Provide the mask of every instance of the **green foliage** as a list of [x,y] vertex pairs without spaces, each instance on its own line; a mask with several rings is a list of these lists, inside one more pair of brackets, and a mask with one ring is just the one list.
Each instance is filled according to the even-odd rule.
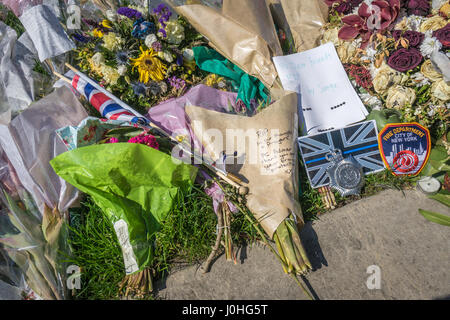
[[450,217],[445,215],[440,214],[435,212],[427,211],[428,210],[419,209],[419,213],[423,215],[426,219],[432,222],[446,226],[450,226]]

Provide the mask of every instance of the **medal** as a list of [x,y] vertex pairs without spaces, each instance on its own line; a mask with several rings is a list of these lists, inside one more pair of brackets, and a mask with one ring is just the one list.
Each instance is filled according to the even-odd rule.
[[341,150],[336,149],[329,152],[325,157],[331,164],[328,168],[327,172],[330,178],[330,187],[338,191],[342,196],[355,195],[359,194],[364,184],[364,174],[362,166],[351,156],[347,158],[343,158]]

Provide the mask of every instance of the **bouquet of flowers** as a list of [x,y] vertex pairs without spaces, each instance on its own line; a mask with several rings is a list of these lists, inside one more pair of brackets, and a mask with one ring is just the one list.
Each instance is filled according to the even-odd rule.
[[81,69],[120,99],[143,113],[149,108],[157,103],[182,94],[191,86],[203,82],[211,86],[226,89],[227,84],[224,78],[210,75],[196,67],[192,47],[207,44],[206,40],[198,33],[181,17],[176,18],[172,17],[172,13],[166,5],[162,4],[151,11],[147,8],[136,6],[120,7],[116,10],[109,10],[105,11],[106,18],[99,22],[86,19],[82,19],[85,31],[76,33],[71,35],[78,45],[77,54],[78,64]]
[[329,7],[329,21],[324,29],[322,43],[331,42],[335,45],[339,56],[355,88],[364,104],[374,113],[396,113],[399,119],[405,122],[418,122],[428,127],[435,138],[441,137],[448,130],[448,112],[450,97],[449,72],[450,26],[449,22],[450,12],[450,3],[445,0],[430,1],[426,0],[324,0]]

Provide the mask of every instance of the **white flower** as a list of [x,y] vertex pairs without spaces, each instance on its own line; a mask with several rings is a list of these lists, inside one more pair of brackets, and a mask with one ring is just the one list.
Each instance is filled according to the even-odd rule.
[[414,112],[414,115],[417,116],[421,114],[422,110],[420,106],[417,108],[416,109]]
[[437,106],[431,105],[429,106],[430,110],[428,112],[428,116],[431,117],[433,117],[436,113]]
[[424,17],[419,16],[415,15],[412,15],[407,18],[407,26],[413,31],[419,31],[420,26],[424,20]]
[[374,61],[375,56],[377,52],[371,45],[370,47],[366,48],[365,53],[366,54],[361,57],[362,62],[363,61],[368,60],[372,62]]
[[188,48],[183,51],[183,58],[187,60],[188,61],[192,61],[194,58],[194,52],[193,50]]
[[153,42],[154,44],[157,40],[157,38],[155,34],[150,34],[146,36],[145,40],[145,44],[148,48],[152,48]]
[[167,51],[162,51],[158,52],[158,58],[159,56],[162,60],[163,59],[168,62],[171,63],[175,60],[174,59],[171,53]]
[[415,84],[418,86],[423,86],[429,84],[430,84],[430,80],[426,77],[420,72],[417,72],[411,75],[411,79],[414,80]]
[[432,32],[428,30],[425,34],[425,37],[420,47],[420,50],[423,56],[428,57],[435,51],[439,51],[442,47],[442,44],[437,38],[432,36]]
[[382,104],[382,102],[375,96],[373,96],[368,93],[361,93],[363,94],[359,94],[359,96],[363,103],[368,106],[372,109],[379,110],[381,110]]
[[117,21],[117,13],[113,10],[108,10],[107,9],[106,14],[107,19],[113,22]]
[[99,66],[105,62],[105,58],[103,56],[100,52],[97,52],[92,58],[92,60],[94,64],[94,65]]
[[120,65],[117,70],[119,74],[119,75],[123,76],[126,75],[127,71],[127,66],[125,65]]

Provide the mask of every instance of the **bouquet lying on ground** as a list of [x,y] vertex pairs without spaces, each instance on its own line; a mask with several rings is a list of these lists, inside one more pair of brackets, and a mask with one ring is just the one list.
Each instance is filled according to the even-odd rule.
[[172,18],[172,12],[162,3],[149,14],[148,8],[138,7],[120,7],[117,11],[107,10],[105,19],[99,22],[83,19],[85,32],[73,34],[72,38],[76,40],[78,47],[77,54],[78,64],[81,70],[85,72],[119,98],[134,107],[142,113],[150,107],[169,98],[179,96],[192,86],[203,81],[210,85],[225,89],[227,85],[225,79],[212,75],[207,78],[208,73],[202,71],[196,67],[192,46],[207,44],[206,40],[198,33],[182,17]]
[[450,5],[447,0],[432,1],[428,0],[323,0],[330,6],[329,23],[325,26],[322,42],[333,42],[341,60],[361,99],[377,116],[396,113],[395,119],[410,122],[416,121],[428,127],[434,137],[439,138],[447,131],[450,94],[449,54],[450,50]]

